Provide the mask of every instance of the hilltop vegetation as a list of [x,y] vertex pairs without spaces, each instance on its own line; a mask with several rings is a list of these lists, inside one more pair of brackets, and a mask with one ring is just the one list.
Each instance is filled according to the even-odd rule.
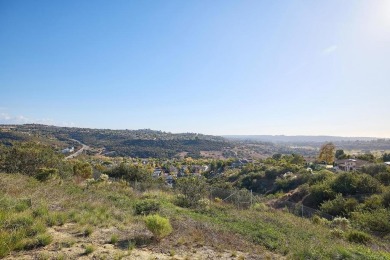
[[69,143],[72,138],[92,147],[104,149],[104,153],[116,156],[127,156],[143,158],[153,157],[154,158],[170,158],[176,156],[180,153],[184,152],[193,157],[199,157],[201,151],[222,151],[224,147],[230,145],[221,137],[190,133],[174,134],[146,129],[142,130],[120,130],[98,129],[57,127],[31,124],[33,125],[20,125],[8,126],[8,132],[0,131],[0,140],[4,143],[8,143],[11,141],[19,141],[34,140],[38,137],[50,140],[54,139],[64,143]]

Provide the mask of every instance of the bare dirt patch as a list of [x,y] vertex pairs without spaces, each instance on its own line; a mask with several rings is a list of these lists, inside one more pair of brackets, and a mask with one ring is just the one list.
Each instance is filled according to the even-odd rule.
[[[227,234],[217,234],[213,233],[205,226],[200,226],[194,222],[184,225],[183,222],[175,222],[174,225],[182,231],[158,242],[153,240],[149,231],[135,228],[131,228],[124,230],[120,230],[116,227],[95,229],[90,236],[85,236],[77,224],[68,223],[62,226],[56,226],[48,229],[48,233],[52,235],[53,241],[50,245],[29,251],[15,252],[4,259],[23,259],[27,260],[38,259],[139,259],[143,260],[156,259],[268,259],[283,259],[280,257],[268,252],[263,252],[260,250],[251,251],[252,253],[246,253],[245,250],[236,250],[236,248],[250,249],[250,246],[240,243],[234,244],[234,236]],[[114,233],[118,236],[118,240],[113,244],[110,239]],[[92,252],[87,253],[88,247],[92,248]],[[222,243],[219,248],[217,243]],[[227,247],[232,250],[226,250]]]

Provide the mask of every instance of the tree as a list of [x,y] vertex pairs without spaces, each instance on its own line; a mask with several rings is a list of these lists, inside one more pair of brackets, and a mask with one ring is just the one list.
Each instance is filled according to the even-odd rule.
[[384,163],[385,162],[390,162],[390,153],[384,153],[382,157]]
[[275,160],[278,161],[282,158],[282,154],[278,153],[276,154],[275,154],[271,157]]
[[328,164],[332,164],[334,161],[335,150],[335,146],[333,143],[329,142],[321,146],[318,158],[319,161],[324,161]]
[[341,150],[336,150],[335,157],[338,159],[343,159],[347,158],[347,156],[344,152],[344,150],[340,149]]
[[374,155],[370,153],[365,153],[367,154],[358,155],[357,158],[363,160],[370,161],[368,162],[373,162],[375,161],[375,157]]

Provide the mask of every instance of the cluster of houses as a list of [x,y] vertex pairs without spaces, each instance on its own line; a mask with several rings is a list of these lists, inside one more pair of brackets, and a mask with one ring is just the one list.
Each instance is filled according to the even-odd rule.
[[161,168],[155,168],[153,174],[152,172],[152,177],[155,178],[160,178],[160,177],[164,178],[166,182],[168,185],[172,185],[174,183],[174,179],[177,178],[188,176],[201,176],[201,172],[202,173],[209,170],[209,166],[205,165],[197,165],[189,166],[185,165],[180,168],[177,168],[173,166],[170,166],[169,169]]
[[[336,172],[341,171],[349,172],[354,171],[358,171],[362,169],[362,167],[372,164],[371,162],[364,160],[352,158],[347,158],[349,159],[340,159],[335,161],[333,165],[320,164],[322,167]],[[384,162],[384,164],[390,167],[390,162]]]

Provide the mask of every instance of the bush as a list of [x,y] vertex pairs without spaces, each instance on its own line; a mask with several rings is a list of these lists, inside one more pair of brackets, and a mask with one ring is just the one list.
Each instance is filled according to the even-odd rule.
[[320,183],[324,181],[329,180],[335,175],[333,172],[323,169],[310,175],[308,181],[310,185],[317,184],[315,183]]
[[356,208],[358,204],[357,200],[352,198],[346,199],[343,198],[341,194],[338,194],[334,200],[330,200],[323,203],[322,203],[320,207],[321,211],[334,216],[348,216],[350,212],[351,212]]
[[90,226],[88,226],[84,229],[83,234],[84,236],[89,237],[93,232],[93,228]]
[[330,226],[331,222],[332,221],[330,221],[325,218],[323,218],[317,215],[314,215],[312,218],[313,225],[314,224],[316,224],[324,226]]
[[309,196],[307,196],[303,202],[305,205],[316,208],[323,202],[325,201],[334,199],[336,197],[336,193],[331,189],[329,181],[325,181],[314,185],[310,187],[309,192],[310,192]]
[[118,241],[118,235],[116,234],[112,234],[112,235],[110,239],[110,244],[116,244]]
[[371,239],[371,237],[367,234],[361,231],[353,230],[349,232],[348,232],[346,236],[348,240],[348,241],[363,244],[367,244]]
[[200,199],[204,198],[207,194],[208,188],[206,181],[204,177],[194,177],[190,176],[192,177],[183,177],[178,179],[176,185],[176,190],[180,192],[183,196],[179,198],[179,201],[180,205],[178,206],[196,207]]
[[161,239],[165,237],[171,233],[172,231],[172,227],[169,221],[169,219],[162,217],[157,214],[153,214],[155,215],[150,215],[146,217],[145,218],[145,222],[146,226],[153,234],[156,239]]
[[377,210],[368,211],[360,212],[353,212],[351,218],[353,223],[354,223],[359,227],[362,229],[366,229],[372,232],[377,232],[387,235],[385,234],[390,234],[390,210],[383,209],[379,209]]
[[382,199],[382,203],[386,208],[390,208],[390,190],[388,191],[384,193],[383,192]]
[[390,184],[390,172],[382,172],[380,173],[375,176],[374,177],[380,181],[383,185],[389,186]]
[[52,168],[40,168],[37,174],[34,176],[37,180],[42,181],[46,181],[52,177],[58,175],[58,169]]
[[13,146],[6,147],[1,151],[3,160],[0,160],[0,170],[4,171],[8,173],[20,173],[31,176],[34,176],[39,173],[41,168],[57,168],[61,166],[62,162],[62,156],[55,152],[51,147],[47,146],[37,143],[32,142],[28,142],[18,143],[16,142],[11,145]]
[[330,233],[332,237],[338,238],[342,238],[344,235],[344,234],[343,230],[341,230],[336,228],[332,230],[331,229]]
[[135,165],[129,165],[125,163],[121,163],[120,165],[112,169],[108,174],[110,177],[119,178],[123,179],[130,182],[146,182],[151,179],[151,176],[149,172],[145,169],[139,166]]
[[382,197],[379,195],[372,195],[371,197],[367,198],[364,202],[363,209],[372,210],[374,210],[379,209],[383,207],[382,202]]
[[146,200],[142,200],[136,203],[134,207],[135,213],[137,215],[149,215],[149,214],[157,212],[160,208],[160,204],[158,201],[150,199],[144,199]]
[[75,161],[73,167],[73,174],[78,177],[83,179],[87,179],[92,177],[93,171],[92,167],[88,162],[82,161]]
[[338,228],[344,231],[345,231],[350,228],[350,221],[347,219],[343,217],[337,217],[332,220],[332,226],[336,228]]
[[95,248],[94,249],[93,245],[88,245],[85,247],[85,251],[84,254],[87,255],[92,254],[90,253],[94,252]]
[[381,187],[380,182],[376,179],[367,174],[350,173],[342,173],[333,181],[332,185],[332,189],[337,193],[341,193],[344,195],[351,195],[358,194],[375,193],[381,191]]
[[264,203],[255,203],[252,207],[253,210],[258,211],[266,211],[268,210],[268,206]]

